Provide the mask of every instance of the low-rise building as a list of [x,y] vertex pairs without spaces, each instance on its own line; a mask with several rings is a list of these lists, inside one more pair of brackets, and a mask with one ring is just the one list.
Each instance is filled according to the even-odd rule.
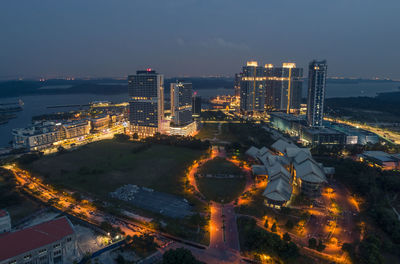
[[400,154],[391,154],[381,151],[366,151],[361,154],[357,156],[360,161],[367,162],[372,165],[375,166],[379,167],[384,170],[400,170]]
[[323,127],[303,127],[302,130],[301,135],[301,139],[305,144],[314,146],[317,145],[326,145],[345,144],[346,141],[345,134],[341,132],[331,128]]
[[42,122],[34,123],[33,125],[26,128],[21,128],[13,129],[12,133],[13,137],[13,147],[16,149],[24,148],[30,151],[39,151],[50,147],[56,142],[64,138],[64,134],[61,127],[61,124],[52,122],[46,122]]
[[37,264],[69,264],[73,262],[78,254],[77,247],[76,236],[73,225],[71,223],[66,217],[62,217],[20,230],[6,233],[0,235],[0,264]]
[[104,116],[100,116],[93,118],[90,119],[92,131],[95,132],[99,132],[109,128],[110,126],[111,120],[109,115],[102,115]]
[[169,134],[172,135],[186,136],[190,136],[194,135],[197,130],[197,123],[198,122],[194,121],[190,123],[185,125],[177,126],[179,125],[170,124],[169,130]]
[[270,124],[275,128],[279,130],[294,136],[300,136],[301,128],[301,127],[306,125],[306,123],[305,116],[299,116],[285,113],[281,112],[271,112],[270,114],[269,112],[270,118]]
[[11,231],[11,219],[9,214],[6,210],[2,209],[0,209],[0,234]]
[[67,123],[62,124],[63,129],[64,133],[64,139],[69,139],[84,136],[89,134],[91,129],[90,121],[86,120],[78,120],[80,121],[75,121]]

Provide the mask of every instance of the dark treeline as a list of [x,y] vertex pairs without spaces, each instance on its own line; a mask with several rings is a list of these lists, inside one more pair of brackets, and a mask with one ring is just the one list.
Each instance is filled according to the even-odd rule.
[[375,97],[358,97],[336,98],[326,98],[326,105],[329,113],[336,116],[350,115],[345,110],[350,108],[355,109],[371,110],[384,112],[396,115],[400,114],[400,92],[390,92],[386,93],[381,93]]
[[161,135],[163,134],[156,133],[153,137],[149,137],[144,140],[147,143],[154,143],[166,145],[170,145],[180,147],[185,147],[194,149],[207,150],[210,146],[210,142],[208,141],[202,141],[198,139],[192,138],[194,137],[177,136]]

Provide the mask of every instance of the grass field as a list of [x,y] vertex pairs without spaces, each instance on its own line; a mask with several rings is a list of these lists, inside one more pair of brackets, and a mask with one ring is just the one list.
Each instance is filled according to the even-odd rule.
[[101,197],[108,197],[108,193],[125,184],[134,184],[151,188],[159,191],[176,194],[181,194],[183,190],[182,177],[186,168],[195,159],[199,158],[203,153],[203,151],[163,145],[152,145],[146,148],[141,143],[123,142],[118,142],[111,140],[107,140],[90,144],[74,151],[58,155],[46,156],[32,163],[29,168],[33,173],[41,177],[48,182],[68,189],[91,193]]
[[200,129],[198,134],[194,137],[202,140],[207,139],[213,139],[216,135],[218,132],[218,123],[203,123],[201,129]]
[[[243,191],[245,187],[246,182],[245,178],[216,178],[198,177],[196,180],[199,188],[202,194],[208,199],[218,202],[222,202],[226,203],[231,201],[237,198]],[[203,164],[199,169],[199,174],[207,175],[208,174],[214,175],[218,174],[237,175],[237,176],[243,174],[243,171],[238,167],[232,163],[222,158],[215,158]]]
[[243,172],[241,169],[231,162],[230,162],[225,159],[217,157],[205,163],[200,167],[198,172],[201,174],[230,174],[234,175],[243,174]]
[[240,196],[245,187],[246,181],[244,178],[220,179],[218,178],[198,178],[197,181],[200,191],[207,199],[218,202],[227,203],[232,201]]

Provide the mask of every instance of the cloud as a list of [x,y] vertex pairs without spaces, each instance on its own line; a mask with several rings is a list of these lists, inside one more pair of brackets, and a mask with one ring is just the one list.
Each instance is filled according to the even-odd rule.
[[176,41],[178,45],[182,47],[185,46],[186,43],[185,42],[182,38],[177,38]]
[[230,41],[224,39],[220,37],[216,37],[218,38],[213,38],[206,41],[201,42],[200,44],[204,47],[212,48],[213,47],[223,48],[227,49],[236,50],[248,50],[250,49],[248,45],[241,43],[237,43]]

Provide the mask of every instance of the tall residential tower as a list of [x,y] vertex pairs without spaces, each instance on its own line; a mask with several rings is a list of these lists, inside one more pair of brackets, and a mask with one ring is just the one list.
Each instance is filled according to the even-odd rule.
[[173,124],[179,126],[187,124],[193,122],[192,113],[192,83],[185,83],[179,81],[170,84],[171,100],[171,115]]
[[323,127],[323,113],[324,109],[325,89],[326,85],[327,65],[326,60],[320,61],[315,61],[315,60],[309,63],[308,97],[307,104],[307,122],[310,127]]
[[296,63],[283,63],[281,67],[275,67],[271,64],[265,65],[266,87],[266,103],[268,110],[272,110],[283,111],[289,113],[299,111],[301,102],[302,94],[302,86],[303,68],[296,68]]
[[258,62],[254,61],[249,61],[243,68],[240,81],[240,110],[246,113],[265,112],[265,74],[264,67],[258,66]]
[[154,135],[157,132],[161,132],[161,122],[164,117],[164,77],[151,69],[146,70],[141,70],[136,72],[136,75],[132,75],[128,76],[128,86],[130,99],[129,108],[129,118],[131,131],[138,134],[140,138]]

